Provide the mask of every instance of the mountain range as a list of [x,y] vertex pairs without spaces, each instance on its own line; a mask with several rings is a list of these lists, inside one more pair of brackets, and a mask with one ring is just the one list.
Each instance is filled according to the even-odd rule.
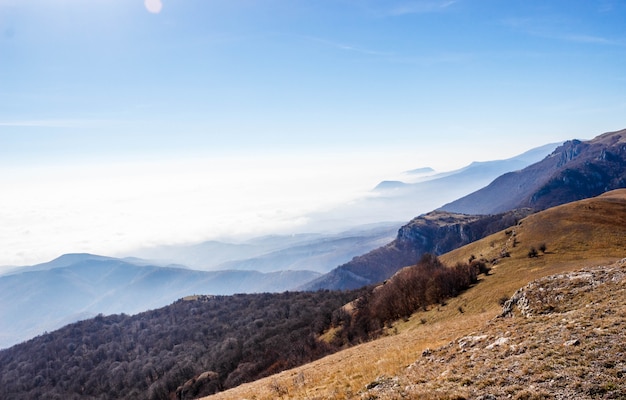
[[[226,271],[204,272],[168,265],[155,265],[140,259],[120,259],[90,255],[67,255],[51,262],[0,277],[1,309],[12,329],[25,309],[33,313],[32,321],[39,320],[49,323],[64,323],[62,315],[54,315],[57,308],[74,319],[95,311],[88,307],[113,307],[131,304],[143,304],[185,297],[195,293],[219,294],[220,289],[235,287],[236,291],[265,291],[278,289],[277,279],[290,280],[282,288],[300,280],[296,287],[307,290],[356,288],[396,279],[395,272],[415,263],[425,253],[437,254],[448,266],[475,260],[490,266],[491,272],[459,297],[424,309],[407,329],[400,321],[391,326],[401,333],[404,343],[415,339],[415,332],[440,336],[430,344],[439,345],[451,334],[468,334],[495,315],[497,298],[510,297],[514,290],[533,279],[578,267],[613,262],[622,257],[625,246],[626,191],[606,191],[626,187],[626,129],[601,135],[589,141],[574,140],[566,142],[540,161],[516,171],[504,174],[485,187],[431,212],[418,216],[399,229],[395,239],[389,243],[352,259],[324,275],[310,271],[293,271],[263,274],[257,271]],[[351,303],[323,317],[319,326],[327,327],[307,338],[307,351],[332,342],[342,326],[332,324],[352,318],[348,314],[360,310],[358,303]],[[308,370],[296,386],[293,374],[289,385],[278,376],[264,386],[270,388],[270,394],[256,386],[258,398],[284,397],[285,393],[305,393],[315,379],[323,379]],[[159,372],[148,371],[148,378],[158,386],[158,392],[171,397],[201,378],[193,371],[179,371],[179,388],[158,383]],[[344,371],[343,375],[350,380],[342,397],[354,399],[354,383],[369,379],[368,388],[384,387],[372,374],[381,372],[379,366],[366,371],[363,365],[357,374]],[[43,335],[25,343],[21,349],[43,349],[42,344],[58,336]],[[390,359],[397,373],[400,363],[407,366],[407,360],[392,351],[388,357],[378,352],[380,366],[383,359]],[[298,249],[304,237],[294,238],[293,249],[288,246],[276,250],[305,254],[306,245]],[[375,189],[384,192],[404,191],[405,184],[386,183]],[[43,387],[57,384],[41,371],[33,378]],[[223,345],[225,349],[241,355],[239,343],[226,340]],[[454,174],[444,177],[425,176],[416,185],[451,178]],[[232,366],[244,376],[252,376],[249,364]],[[288,308],[281,315],[301,314],[307,311]],[[431,350],[421,342],[411,348],[427,353]],[[251,397],[236,391],[224,395],[233,398]],[[268,369],[275,372],[288,366],[283,364]],[[249,322],[263,326],[263,317]],[[200,329],[205,334],[216,327],[208,326]],[[344,385],[342,378],[336,378],[333,385]],[[168,343],[168,352],[174,351],[176,343]],[[205,371],[207,382],[215,371]],[[102,313],[129,312],[105,309]],[[155,315],[174,314],[164,309]],[[24,327],[16,326],[12,332],[25,331]],[[92,363],[99,363],[97,348]],[[136,353],[161,351],[147,348]],[[335,374],[318,366],[327,375]],[[394,342],[392,329],[388,342]],[[188,312],[197,312],[197,308],[189,307]],[[263,289],[264,281],[272,289]]]
[[132,314],[167,305],[178,299],[189,295],[209,293],[217,295],[226,295],[238,293],[282,292],[309,281],[321,274],[311,271],[280,271],[268,273],[241,270],[201,271],[180,268],[156,266],[137,261],[131,262],[125,260],[88,254],[67,254],[47,263],[26,267],[26,271],[0,276],[0,323],[2,330],[0,337],[0,348],[4,348],[44,332],[56,329],[71,322],[101,314],[127,313]]
[[527,207],[536,210],[541,210],[557,205],[598,195],[609,190],[626,187],[626,129],[603,134],[589,141],[571,140],[566,142],[543,160],[518,171],[509,172],[499,177],[484,188],[445,205],[441,209],[447,211],[474,214],[486,214],[503,212],[509,210]]
[[[399,399],[407,398],[444,399],[538,399],[542,398],[597,399],[621,398],[625,390],[622,335],[626,325],[625,295],[626,266],[626,190],[616,190],[596,197],[554,207],[528,216],[513,226],[442,255],[439,259],[450,266],[474,257],[490,261],[491,271],[480,278],[478,283],[458,296],[416,312],[412,316],[389,325],[383,337],[342,351],[293,369],[207,397],[202,400],[273,399],[286,392],[290,398]],[[529,258],[529,248],[546,243],[546,251]]]
[[190,268],[207,271],[226,270],[254,270],[262,272],[273,272],[281,270],[308,270],[324,273],[358,255],[380,246],[392,240],[400,223],[383,222],[372,224],[356,226],[338,233],[305,233],[289,235],[271,235],[258,237],[238,242],[210,241],[189,245],[180,245],[160,246],[135,250],[131,254],[145,259],[156,260],[162,263],[172,263],[184,265]]
[[503,173],[519,170],[544,158],[559,145],[547,144],[508,159],[476,162],[457,170],[438,173],[431,168],[426,167],[404,172],[402,176],[406,181],[382,181],[367,195],[348,204],[323,212],[310,215],[311,230],[318,232],[341,230],[336,233],[303,233],[291,235],[269,235],[236,242],[229,242],[213,240],[195,244],[160,246],[133,250],[129,255],[167,264],[172,263],[200,270],[249,269],[268,272],[285,269],[304,269],[324,273],[357,257],[392,241],[401,225],[421,213],[427,212],[484,186]]
[[603,134],[589,141],[572,140],[564,143],[543,159],[522,169],[504,174],[485,187],[446,205],[437,210],[417,217],[399,229],[397,237],[387,245],[357,257],[302,287],[307,290],[352,288],[383,281],[405,265],[414,264],[423,253],[441,254],[502,229],[532,212],[573,201],[596,196],[608,190],[626,187],[626,130]]
[[352,226],[383,221],[401,221],[397,226],[421,214],[437,209],[443,205],[475,191],[487,185],[499,176],[505,173],[522,169],[543,159],[553,151],[560,144],[547,144],[508,159],[479,162],[474,162],[467,166],[454,171],[431,173],[423,169],[408,171],[401,176],[404,180],[384,181],[379,183],[367,196],[322,213],[317,213],[310,216],[316,229],[333,229],[337,226]]
[[[187,295],[197,293],[220,294],[274,292],[304,288],[308,290],[323,288],[353,288],[382,279],[392,270],[416,261],[422,252],[414,252],[403,245],[407,242],[397,241],[389,247],[401,223],[376,222],[336,233],[318,234],[274,235],[255,238],[235,243],[212,241],[191,245],[139,249],[130,257],[118,258],[84,254],[67,254],[47,263],[31,266],[14,268],[0,275],[1,304],[0,309],[0,322],[4,328],[0,334],[0,349],[46,331],[50,331],[71,322],[98,314],[123,313],[130,314],[162,306]],[[407,176],[412,180],[419,178],[420,182],[403,184],[402,190],[383,190],[383,182],[374,191],[383,198],[405,204],[411,203],[416,193],[430,194],[431,200],[443,194],[448,196],[481,184],[500,172],[524,166],[542,157],[557,145],[550,144],[527,152],[512,159],[475,163],[456,171],[437,174],[430,168],[408,171]],[[330,276],[321,281],[314,281],[323,273],[373,249],[393,249],[396,245],[409,252],[398,257],[388,257],[391,253],[378,250],[393,265],[363,279],[356,273],[334,285],[324,282],[338,278]],[[20,296],[19,293],[33,293],[28,296]]]
[[[525,388],[531,395],[547,384],[543,373],[557,367],[586,383],[581,386],[567,380],[557,380],[550,386],[576,398],[598,398],[588,394],[602,389],[614,398],[624,387],[618,373],[623,367],[615,352],[619,352],[619,335],[623,326],[623,304],[614,300],[623,298],[624,266],[565,275],[570,271],[594,265],[606,265],[621,259],[626,241],[626,190],[618,190],[590,199],[567,204],[530,215],[510,227],[443,255],[440,259],[450,266],[475,257],[489,262],[492,269],[464,293],[414,313],[412,317],[392,323],[380,339],[349,348],[285,372],[274,374],[292,365],[282,361],[268,366],[271,376],[242,386],[239,379],[256,374],[257,362],[289,350],[290,356],[308,359],[313,352],[323,355],[329,338],[336,335],[341,326],[333,326],[333,319],[350,312],[348,305],[334,310],[342,292],[287,292],[281,295],[192,296],[166,307],[132,317],[123,315],[99,316],[35,338],[0,353],[0,395],[7,398],[32,398],[52,393],[63,398],[97,398],[119,394],[118,398],[194,398],[203,393],[216,393],[211,399],[273,398],[308,398],[314,391],[317,397],[355,399],[383,394],[393,398],[396,389],[421,396],[430,385],[445,387],[447,398],[458,398],[459,393],[471,392],[473,398],[509,390],[523,390],[523,380],[514,385],[504,376],[526,377],[540,386]],[[539,314],[529,320],[494,321],[514,302],[527,311]],[[292,333],[306,326],[329,327],[302,340]],[[552,276],[546,281],[555,283],[515,292],[532,280]],[[524,370],[494,371],[490,367],[504,360]],[[321,303],[331,306],[312,318],[308,310]],[[527,249],[546,242],[546,249],[531,258]],[[229,380],[235,387],[222,393],[221,379]],[[445,372],[445,366],[459,365],[458,369]],[[525,303],[519,296],[526,294],[533,302]],[[363,293],[376,293],[381,288],[370,288]],[[480,356],[480,363],[472,362],[471,355]],[[566,357],[576,350],[575,362]],[[573,346],[569,352],[561,352],[563,346]],[[584,316],[574,310],[589,310]],[[566,302],[570,297],[581,303]],[[577,299],[582,293],[588,301]],[[532,332],[544,332],[540,338]],[[603,351],[595,351],[601,343]],[[231,309],[221,307],[231,303]]]

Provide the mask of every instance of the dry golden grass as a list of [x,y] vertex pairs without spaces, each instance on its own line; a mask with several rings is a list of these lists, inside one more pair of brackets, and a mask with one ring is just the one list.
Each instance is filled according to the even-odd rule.
[[[626,190],[618,190],[596,198],[557,207],[528,217],[515,227],[495,234],[442,256],[441,260],[448,264],[468,260],[471,255],[489,260],[498,260],[489,276],[484,276],[478,284],[444,306],[434,307],[426,312],[415,313],[408,321],[398,322],[388,331],[388,335],[375,341],[350,348],[312,363],[211,396],[205,399],[360,399],[366,387],[385,380],[380,378],[399,376],[428,349],[433,349],[480,330],[502,311],[499,301],[504,296],[509,297],[519,288],[538,278],[590,266],[609,264],[626,256]],[[435,387],[421,393],[419,398],[453,398],[454,393],[440,394]],[[528,258],[528,252],[532,245],[537,248],[545,242],[547,250],[534,258]],[[539,371],[546,379],[555,373],[550,371]],[[505,250],[511,257],[500,257]],[[389,394],[383,398],[395,398]],[[520,386],[520,392],[526,389]]]
[[622,336],[626,326],[626,259],[617,264],[550,276],[531,283],[516,294],[518,308],[512,308],[513,317],[493,319],[477,333],[457,340],[424,355],[397,377],[395,386],[385,385],[370,389],[366,396],[384,399],[421,398],[437,393],[440,399],[476,398],[487,395],[497,398],[532,399],[551,398],[586,399],[601,398],[622,399],[626,397],[626,363],[623,357],[626,347]]

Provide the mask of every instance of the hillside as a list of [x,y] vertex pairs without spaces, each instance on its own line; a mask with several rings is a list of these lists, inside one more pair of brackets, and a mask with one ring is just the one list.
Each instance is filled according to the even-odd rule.
[[[326,357],[318,361],[209,397],[211,399],[241,399],[245,398],[270,399],[281,397],[285,399],[320,398],[351,399],[376,398],[377,393],[367,391],[376,387],[398,387],[394,382],[403,382],[406,367],[421,359],[423,352],[440,354],[438,348],[468,336],[481,336],[481,331],[489,328],[502,310],[501,301],[508,299],[519,289],[535,279],[595,266],[611,264],[624,257],[626,246],[626,190],[616,190],[597,197],[552,208],[526,217],[517,225],[440,256],[448,264],[468,259],[472,255],[494,261],[490,275],[481,278],[479,283],[458,297],[423,312],[417,312],[409,320],[396,323],[388,331],[388,336]],[[622,366],[616,363],[613,371],[615,379],[604,387],[605,393],[611,393],[614,384],[623,391],[624,383],[618,379],[617,373]],[[596,328],[605,329],[597,319],[590,319],[584,323],[589,334]],[[508,324],[502,334],[516,330],[517,317],[497,323]],[[546,253],[538,252],[537,257],[529,257],[530,247],[540,247],[544,242],[546,246]],[[499,380],[514,374],[506,370],[491,370],[499,373]],[[616,323],[623,324],[623,313],[616,309]],[[555,334],[547,321],[543,328],[547,335]],[[562,345],[558,337],[545,336],[545,340]],[[575,368],[580,359],[580,355],[567,361]],[[444,393],[441,397],[429,392],[430,398],[455,398]],[[444,362],[438,368],[439,374],[444,372],[448,364]],[[415,370],[414,374],[429,374],[428,370]],[[485,341],[483,348],[497,340],[494,334],[494,341]],[[542,372],[530,369],[538,378]],[[564,317],[559,315],[551,321],[560,321]],[[494,352],[489,361],[496,361]],[[598,365],[591,363],[592,369]]]
[[327,343],[316,340],[317,335],[327,329],[333,312],[358,296],[358,292],[287,292],[279,294],[242,294],[230,296],[188,296],[168,306],[131,316],[124,314],[98,317],[71,324],[0,352],[0,399],[168,399],[174,396],[178,399],[189,399],[208,394],[314,360],[337,350]]
[[626,187],[626,129],[603,134],[589,141],[573,140],[566,142],[546,158],[519,171],[510,172],[499,177],[487,186],[466,196],[445,205],[440,209],[444,211],[474,214],[491,214],[519,208],[531,208],[535,210],[541,210],[557,205],[595,196],[609,190]]
[[286,271],[263,274],[255,271],[218,271],[206,272],[186,269],[133,264],[124,260],[87,254],[64,255],[49,263],[26,268],[26,272],[16,273],[0,277],[0,348],[4,348],[75,321],[101,314],[123,313],[132,314],[167,305],[179,298],[196,293],[222,295],[246,292],[279,292],[293,288],[318,277],[318,273],[307,271]]
[[[618,190],[594,198],[560,206],[528,216],[513,226],[441,256],[441,260],[450,267],[471,259],[483,260],[491,265],[491,271],[456,297],[436,297],[437,303],[422,304],[422,310],[396,322],[385,321],[381,338],[339,351],[336,340],[349,313],[344,305],[363,298],[366,293],[386,293],[379,289],[356,292],[288,292],[281,294],[187,297],[167,307],[132,316],[123,315],[103,316],[73,324],[0,352],[0,397],[16,399],[34,398],[43,394],[60,398],[131,398],[164,399],[174,397],[187,399],[231,388],[214,397],[239,399],[312,398],[356,399],[370,396],[369,390],[396,390],[395,382],[403,382],[407,367],[426,354],[438,354],[440,347],[489,328],[487,324],[502,312],[501,302],[534,279],[596,265],[608,264],[622,258],[626,244],[626,190]],[[398,273],[384,286],[389,287],[402,275]],[[270,375],[304,363],[301,367]],[[614,385],[603,388],[612,394]]]
[[[626,187],[626,130],[601,135],[591,141],[583,142],[576,140],[566,142],[547,157],[521,170],[507,173],[499,177],[486,187],[446,205],[435,211],[416,218],[401,228],[395,240],[387,245],[355,258],[302,287],[306,290],[353,288],[382,281],[404,266],[414,264],[424,252],[441,254],[483,237],[514,223],[512,219],[518,219],[532,212],[561,204],[595,196],[608,190]],[[453,180],[447,183],[453,186],[457,184]]]
[[368,387],[367,394],[372,398],[398,399],[411,398],[430,398],[447,399],[470,398],[503,398],[526,399],[534,398],[603,399],[623,398],[626,388],[626,363],[623,357],[626,348],[622,335],[626,327],[626,258],[615,264],[545,277],[532,282],[520,289],[505,305],[501,316],[491,321],[481,330],[453,341],[439,348],[423,351],[421,356],[398,376],[380,379]]
[[481,216],[435,211],[415,218],[400,228],[395,240],[384,246],[357,257],[322,276],[303,286],[305,290],[329,289],[334,290],[351,289],[370,284],[381,282],[391,276],[402,267],[415,264],[424,253],[431,253],[437,255],[442,254],[515,224],[522,218],[529,214],[529,210],[517,210],[495,215]]

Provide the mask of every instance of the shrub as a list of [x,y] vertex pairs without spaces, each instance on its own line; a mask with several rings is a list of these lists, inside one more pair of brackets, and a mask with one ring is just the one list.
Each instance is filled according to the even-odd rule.
[[[435,304],[445,304],[446,299],[456,296],[474,284],[478,282],[478,275],[482,273],[487,274],[490,270],[483,260],[473,260],[470,264],[459,263],[452,267],[448,267],[441,263],[437,257],[431,254],[425,254],[419,262],[414,266],[403,269],[390,279],[380,286],[373,288],[356,302],[356,312],[352,319],[343,322],[342,339],[352,343],[369,340],[380,335],[384,326],[389,326],[395,321],[408,318],[415,312]],[[335,317],[340,318],[340,314]]]

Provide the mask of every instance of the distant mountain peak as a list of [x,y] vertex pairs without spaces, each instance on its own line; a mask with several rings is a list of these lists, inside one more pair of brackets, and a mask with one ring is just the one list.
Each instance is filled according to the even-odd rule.
[[429,167],[422,167],[420,168],[414,169],[404,172],[407,174],[427,174],[434,173],[435,171],[433,168]]
[[374,189],[374,191],[382,191],[399,189],[407,187],[409,185],[406,183],[401,181],[391,180],[387,180],[385,181],[381,181]]
[[441,207],[442,210],[474,214],[492,214],[514,209],[527,207],[538,211],[557,205],[596,196],[606,191],[626,187],[626,129],[602,134],[591,140],[586,141],[575,139],[566,141],[545,158],[521,170],[502,175],[485,187]]

